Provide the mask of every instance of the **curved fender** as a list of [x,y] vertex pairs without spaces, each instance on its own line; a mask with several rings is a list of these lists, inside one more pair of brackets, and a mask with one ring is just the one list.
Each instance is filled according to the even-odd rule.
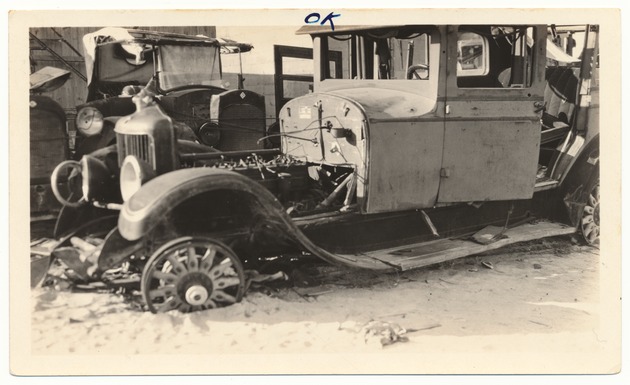
[[174,171],[160,176],[149,181],[124,204],[118,222],[118,226],[121,236],[130,241],[136,241],[155,228],[170,211],[179,204],[200,194],[216,190],[229,190],[248,194],[259,211],[261,209],[265,216],[275,219],[296,242],[315,255],[330,263],[344,264],[348,266],[382,270],[391,270],[392,266],[376,260],[333,254],[319,247],[306,237],[285,212],[283,207],[277,199],[264,187],[251,179],[232,171],[212,168],[194,168]]

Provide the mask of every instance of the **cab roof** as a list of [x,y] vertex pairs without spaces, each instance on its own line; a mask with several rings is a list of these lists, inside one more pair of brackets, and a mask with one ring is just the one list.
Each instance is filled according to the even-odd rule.
[[360,25],[336,26],[333,32],[330,26],[312,25],[307,25],[302,27],[296,31],[297,35],[311,34],[312,35],[327,34],[348,33],[353,32],[375,30],[395,28],[403,28],[408,26],[406,25]]

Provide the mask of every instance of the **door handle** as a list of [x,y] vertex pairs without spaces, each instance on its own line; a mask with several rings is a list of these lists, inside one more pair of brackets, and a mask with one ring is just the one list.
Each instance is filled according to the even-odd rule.
[[543,102],[537,101],[535,102],[534,103],[534,112],[536,112],[537,113],[545,110],[545,105]]
[[445,114],[448,115],[450,114],[451,110],[450,105],[446,105],[445,108]]

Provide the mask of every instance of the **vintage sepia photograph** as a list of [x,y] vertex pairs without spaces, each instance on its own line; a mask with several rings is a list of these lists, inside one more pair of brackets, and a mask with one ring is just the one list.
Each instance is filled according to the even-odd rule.
[[621,370],[621,190],[620,10],[584,9],[561,15],[550,11],[303,8],[299,9],[68,11],[13,11],[9,15],[10,270],[10,370],[13,375],[262,374],[615,374]]

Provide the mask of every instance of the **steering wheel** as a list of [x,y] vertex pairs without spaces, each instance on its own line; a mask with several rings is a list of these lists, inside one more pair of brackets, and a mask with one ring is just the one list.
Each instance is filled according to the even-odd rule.
[[[428,74],[429,66],[425,64],[416,64],[408,67],[407,72],[407,79],[413,79],[414,77],[417,79],[424,80],[428,79],[429,73]],[[426,71],[426,75],[425,77],[421,76],[417,71],[422,70]]]
[[63,197],[59,190],[59,176],[62,170],[68,168],[72,170],[73,172],[68,179],[69,185],[71,179],[81,175],[82,168],[80,162],[72,160],[66,160],[56,167],[51,175],[51,188],[53,193],[56,198],[62,205],[75,208],[79,207],[87,203],[87,202],[83,196],[77,201],[71,201],[70,199],[75,195],[73,189],[70,188],[71,192],[68,198]]

